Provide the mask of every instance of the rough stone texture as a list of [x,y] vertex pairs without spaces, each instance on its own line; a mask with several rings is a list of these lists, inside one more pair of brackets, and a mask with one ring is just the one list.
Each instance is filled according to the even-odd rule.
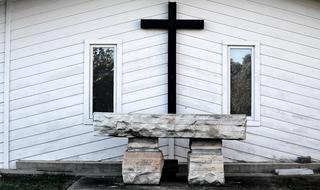
[[123,180],[125,184],[159,184],[164,163],[163,156],[161,151],[157,152],[126,152],[124,155],[122,166],[122,172]]
[[221,153],[222,144],[221,140],[213,140],[195,139],[191,139],[190,144],[191,152],[188,153],[188,180],[189,184],[196,184],[200,185],[211,184],[224,184],[225,181],[224,176],[224,166],[222,152]]
[[128,149],[128,151],[159,151],[159,147],[158,138],[129,138],[127,147]]
[[246,123],[246,115],[232,115],[192,114],[179,115],[171,114],[129,114],[107,113],[98,113],[100,112],[94,114],[94,126],[95,134],[101,136],[105,135],[121,137],[162,137],[169,138],[173,137],[184,138],[195,138],[218,139],[245,139]]
[[295,169],[276,169],[275,172],[276,174],[281,175],[312,175],[314,174],[313,170],[306,168],[297,168]]

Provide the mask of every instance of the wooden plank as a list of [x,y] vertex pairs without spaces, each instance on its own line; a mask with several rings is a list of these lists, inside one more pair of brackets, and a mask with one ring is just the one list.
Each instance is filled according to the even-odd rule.
[[[74,85],[64,88],[58,89],[51,91],[39,94],[10,101],[10,105],[11,111],[22,108],[31,106],[48,102],[68,97],[77,95],[83,93],[83,84],[77,84],[79,85]],[[0,96],[0,101],[1,99],[1,94]]]
[[[81,154],[73,155],[70,157],[65,158],[61,158],[58,160],[69,161],[79,160],[86,161],[101,161],[108,160],[108,162],[110,158],[121,157],[121,158],[116,159],[122,161],[122,157],[124,153],[127,149],[127,145],[126,144],[124,145],[116,146],[116,147],[108,149],[96,150],[95,151],[87,150],[89,152],[82,152]],[[107,154],[107,158],[106,156]]]
[[139,91],[145,89],[151,88],[155,86],[158,86],[167,84],[167,75],[165,74],[161,75],[158,75],[144,79],[145,80],[132,81],[128,83],[124,83],[123,86],[123,94],[131,93],[132,92]]
[[[308,77],[303,75],[303,73],[299,74],[290,72],[287,71],[274,68],[263,65],[261,67],[261,74],[264,75],[271,76],[280,79],[288,81],[292,81],[292,82],[310,87],[315,88],[320,90],[320,79]],[[292,80],[293,79],[295,80]]]
[[301,3],[301,1],[296,0],[292,1],[288,1],[282,0],[281,1],[275,0],[271,0],[267,2],[266,2],[262,0],[252,0],[260,4],[268,5],[269,7],[273,7],[279,9],[285,10],[288,13],[294,13],[297,15],[304,15],[308,17],[310,19],[314,18],[315,20],[316,18],[320,19],[320,16],[317,7],[319,7],[319,3],[316,1],[309,1]]
[[175,145],[178,146],[179,146],[183,148],[189,149],[189,139],[174,138],[176,139],[174,139],[175,141]]
[[[68,7],[79,3],[87,1],[88,0],[80,0],[78,1],[74,0],[62,1],[64,0],[59,0],[55,2],[44,3],[43,1],[39,0],[31,0],[27,2],[23,1],[15,1],[13,4],[13,8],[18,11],[13,15],[14,20],[17,20],[22,18],[27,17],[36,13],[37,14],[50,11],[64,7]],[[43,9],[40,9],[40,7],[42,8],[43,6]]]
[[309,128],[313,128],[311,129],[319,130],[319,120],[311,118],[307,116],[301,115],[296,114],[291,112],[293,110],[287,111],[278,109],[270,107],[265,106],[261,106],[261,114],[262,118],[264,116],[273,118],[278,120],[287,122],[292,123],[297,125],[301,125],[301,126],[306,128],[307,131],[308,129]]
[[65,129],[57,130],[49,132],[48,132],[44,134],[35,135],[19,139],[13,140],[10,141],[10,151],[14,151],[20,149],[25,149],[45,143],[56,141],[62,139],[68,138],[74,136],[79,135],[90,132],[92,130],[86,126],[82,125],[77,125]]
[[[41,33],[46,31],[50,31],[69,26],[76,25],[97,20],[102,20],[112,16],[135,11],[135,10],[159,4],[164,1],[154,1],[152,2],[145,0],[136,1],[134,2],[126,0],[121,0],[114,2],[111,1],[105,2],[101,1],[97,1],[84,4],[80,4],[67,8],[55,10],[51,12],[44,14],[40,14],[25,18],[17,20],[14,24],[14,30],[13,32],[14,38],[23,38],[21,37],[32,35],[36,33]],[[33,32],[31,28],[36,29]],[[24,30],[25,34],[22,34]]]
[[278,59],[271,57],[265,56],[261,56],[261,59],[262,65],[269,66],[275,68],[276,68],[290,72],[304,75],[305,76],[314,78],[320,80],[320,68],[315,68],[320,66],[316,65],[311,65],[311,67],[294,63],[294,62],[285,61],[280,59]]
[[221,74],[218,74],[210,72],[203,70],[190,67],[185,66],[183,65],[177,64],[177,73],[180,74],[194,78],[199,79],[205,81],[212,82],[218,84],[222,84],[222,78]]
[[34,115],[45,113],[62,108],[69,107],[75,105],[82,104],[83,102],[83,94],[76,94],[78,95],[62,98],[60,99],[47,102],[26,107],[15,110],[10,112],[10,119],[12,120],[16,120],[22,118],[27,118]]
[[94,126],[95,134],[103,136],[108,135],[122,137],[130,136],[147,137],[162,137],[169,138],[173,137],[188,138],[207,138],[230,139],[245,139],[245,133],[246,117],[243,115],[194,115],[192,114],[188,115],[184,114],[180,115],[172,114],[126,114],[106,113],[98,112],[94,114]]
[[64,67],[66,67],[77,64],[82,64],[83,62],[83,56],[80,52],[80,54],[73,55],[56,59],[52,61],[42,63],[33,65],[29,65],[26,67],[22,67],[22,65],[12,65],[11,69],[11,80],[15,80],[20,78],[34,75],[53,70],[60,69]]
[[154,97],[149,97],[151,98],[141,100],[123,105],[123,113],[138,112],[136,111],[144,110],[152,108],[156,106],[160,106],[166,104],[167,104],[167,95],[165,94],[166,95],[162,95]]
[[217,94],[221,94],[221,85],[219,84],[214,83],[211,81],[206,81],[188,76],[187,76],[183,73],[179,74],[177,74],[177,84],[179,84],[191,87],[202,90],[210,92]]
[[245,153],[247,152],[242,152],[240,151],[227,148],[223,148],[222,151],[224,156],[225,156],[232,159],[236,160],[240,162],[243,162],[245,160],[248,162],[269,162],[273,160],[267,158],[251,154]]
[[315,119],[316,120],[320,120],[320,110],[303,106],[304,105],[299,105],[281,100],[273,98],[262,96],[261,99],[261,105],[262,105],[290,112],[299,115]]
[[26,45],[23,40],[14,41],[12,48],[12,52],[15,52],[14,59],[33,55],[46,52],[77,45],[82,44],[83,46],[83,39],[91,39],[93,35],[95,39],[99,39],[103,37],[107,37],[112,36],[115,38],[114,36],[118,34],[124,33],[127,31],[131,31],[137,28],[137,20],[132,22],[126,22],[121,24],[115,25],[111,25],[111,26],[88,32],[84,33],[80,33],[66,38],[60,38],[35,44],[30,45]]
[[210,20],[210,15],[208,15],[206,25],[206,30],[208,30],[214,32],[221,33],[227,36],[229,36],[236,37],[240,39],[244,39],[254,41],[260,41],[261,43],[262,44],[274,47],[293,52],[295,53],[304,55],[318,59],[320,59],[319,52],[320,50],[312,47],[309,47],[308,44],[304,45],[298,44],[294,42],[289,41],[285,39],[281,39],[269,36],[264,34],[260,34],[253,31],[249,31],[244,28],[242,29],[227,25],[215,22],[216,21]]
[[221,71],[221,67],[220,63],[214,63],[213,61],[209,61],[193,57],[192,57],[189,55],[182,54],[178,53],[177,56],[177,63],[183,65],[187,66],[204,70],[215,73],[220,73]]
[[[177,43],[180,44],[193,47],[199,47],[197,48],[202,49],[220,54],[222,53],[220,43],[217,43],[203,39],[193,36],[182,33],[179,30],[177,33]],[[201,44],[201,47],[197,46],[197,44]],[[197,33],[202,33],[202,31],[200,32]],[[187,29],[186,32],[188,31]]]
[[83,123],[83,117],[82,113],[77,115],[65,115],[67,116],[61,118],[57,118],[54,120],[43,123],[35,124],[37,125],[25,126],[20,126],[15,125],[11,127],[10,136],[10,140],[15,140],[17,139],[29,137],[35,135],[39,135],[41,134],[45,136],[46,133],[53,131],[71,127],[73,126],[77,126]]
[[152,55],[149,57],[135,61],[124,63],[122,69],[123,67],[123,71],[124,75],[126,73],[134,72],[139,70],[146,69],[150,67],[152,67],[165,64],[167,63],[167,53],[163,53],[165,54],[153,55]]
[[[264,25],[271,26],[275,28],[279,28],[283,30],[291,31],[299,34],[313,36],[318,38],[320,37],[318,28],[320,29],[317,25],[318,21],[309,17],[304,17],[300,15],[293,14],[289,12],[282,11],[281,9],[276,9],[271,7],[267,7],[261,4],[258,4],[251,1],[241,1],[231,0],[227,1],[219,0],[203,1],[199,1],[198,0],[196,4],[193,0],[181,0],[178,2],[184,5],[192,6],[201,7],[219,14],[231,16],[241,19]],[[200,5],[207,5],[204,7]]]
[[[126,11],[122,14],[120,14],[101,19],[94,20],[90,22],[87,22],[80,24],[51,31],[38,34],[36,36],[32,36],[14,40],[13,43],[17,41],[25,46],[36,44],[48,41],[57,39],[66,38],[73,35],[89,32],[94,30],[98,30],[102,28],[127,22],[134,20],[140,19],[147,16],[158,14],[165,12],[160,8],[166,6],[165,4],[161,5],[155,6],[141,5],[145,8],[138,9],[137,7],[133,7],[134,13]],[[14,45],[14,49],[19,46]],[[150,0],[149,2],[153,4]],[[138,25],[135,26],[138,27]]]
[[81,104],[79,105],[72,106],[70,107],[62,108],[58,110],[50,111],[52,112],[43,113],[25,118],[17,120],[11,121],[10,124],[10,128],[14,129],[21,128],[38,125],[41,124],[49,122],[70,116],[78,115],[83,113],[83,105]]
[[175,146],[175,156],[178,156],[183,158],[187,158],[187,154],[189,150],[189,149],[184,148],[179,146]]
[[162,114],[167,113],[167,104],[163,104],[165,105],[161,105],[153,107],[140,110],[132,112],[134,113],[149,114],[147,113]]
[[[278,151],[286,152],[291,154],[295,154],[297,157],[300,156],[305,156],[307,151],[308,156],[309,155],[315,159],[319,159],[319,151],[302,146],[301,146],[280,140],[282,139],[273,138],[273,134],[272,136],[264,136],[262,130],[259,131],[261,132],[255,133],[251,133],[249,130],[253,129],[254,127],[250,128],[248,128],[246,139],[246,141],[251,142],[252,142],[256,145],[270,148],[271,149],[275,149]],[[275,158],[279,160],[282,158]]]
[[[224,148],[228,148],[234,150],[241,150],[241,151],[249,154],[250,155],[251,154],[265,158],[271,161],[272,160],[276,161],[276,158],[280,159],[284,161],[289,161],[291,162],[295,160],[297,156],[293,154],[288,153],[279,151],[280,150],[270,149],[273,147],[270,147],[270,148],[257,145],[251,143],[236,141],[231,141],[225,140],[227,141],[223,141],[223,146]],[[236,159],[241,159],[241,157],[240,157]]]
[[144,59],[151,56],[156,55],[167,53],[167,44],[161,44],[152,47],[140,49],[123,54],[123,62],[125,63],[135,61],[140,59]]
[[201,111],[205,111],[210,113],[213,114],[220,114],[221,112],[221,105],[216,104],[212,103],[198,99],[181,95],[178,94],[177,97],[177,104],[183,106],[190,108],[197,109]]
[[[320,59],[313,58],[309,56],[311,55],[301,55],[303,54],[287,51],[284,49],[280,49],[276,47],[272,47],[263,45],[261,47],[261,54],[264,55],[275,58],[275,59],[279,59],[290,62],[295,63],[302,65],[308,66],[313,68],[320,69],[320,65],[318,64],[319,60]],[[262,60],[262,63],[266,65],[269,63]]]
[[[316,89],[311,87],[309,87],[303,84],[298,84],[293,81],[289,79],[287,80],[279,78],[275,78],[272,76],[268,76],[262,75],[261,78],[261,84],[266,86],[274,88],[283,90],[294,93],[317,99],[320,97],[320,89]],[[272,75],[272,73],[268,73],[268,75]]]
[[197,110],[197,109],[182,105],[177,105],[177,112],[183,114],[210,114],[210,112],[208,111]]
[[264,97],[265,96],[278,99],[292,103],[293,103],[304,106],[309,107],[316,109],[319,109],[320,107],[320,100],[293,93],[288,92],[280,89],[271,88],[266,86],[262,86],[261,89],[261,95],[262,93]]
[[306,137],[313,139],[320,140],[320,130],[318,130],[299,125],[298,124],[290,123],[287,121],[283,121],[276,119],[268,117],[262,116],[261,119],[261,124],[262,126],[266,126],[273,129],[279,130]]
[[177,84],[176,88],[177,92],[178,95],[183,96],[188,96],[188,97],[197,99],[209,102],[215,104],[221,105],[221,101],[222,101],[221,95],[216,94],[208,92],[209,91],[204,91],[200,90],[190,87],[182,85]]
[[13,81],[11,81],[11,90],[16,90],[30,86],[32,86],[43,83],[49,82],[63,78],[64,78],[80,74],[83,74],[83,64],[77,64],[71,66],[43,73],[26,77],[26,78],[17,79]]
[[138,91],[132,92],[133,93],[124,94],[123,97],[123,105],[137,101],[145,99],[152,97],[158,96],[160,95],[167,94],[167,85],[161,85],[159,86],[153,87]]
[[22,89],[16,90],[10,92],[10,99],[13,100],[35,95],[51,91],[58,89],[63,88],[81,83],[83,80],[83,74],[79,74],[81,75],[76,75],[59,79],[52,81],[27,87]]
[[220,63],[221,58],[221,54],[207,50],[200,49],[196,46],[190,46],[178,43],[177,46],[177,53],[188,55],[194,57],[208,61],[211,61],[216,63]]
[[11,152],[11,160],[23,159],[38,160],[57,160],[61,159],[75,155],[81,154],[83,152],[85,153],[89,151],[98,151],[102,149],[110,148],[121,145],[125,144],[126,140],[119,138],[105,138],[93,137],[91,133],[81,135],[70,138],[58,140],[57,139],[56,143],[49,143],[43,144],[36,146],[31,147],[27,149],[22,149]]
[[[255,129],[250,129],[249,131],[256,134],[263,134],[263,136],[269,136],[275,139],[279,139],[284,142],[291,144],[305,147],[309,149],[313,149],[314,152],[318,151],[319,153],[320,151],[320,141],[318,140],[302,136],[298,134],[292,134],[292,133],[266,127],[263,127],[263,128],[259,130]],[[296,140],[299,139],[299,141]]]
[[[41,4],[41,10],[35,10],[32,14],[18,19],[14,19],[13,26],[13,34],[20,38],[24,36],[21,32],[21,29],[27,32],[25,35],[30,35],[34,33],[48,30],[52,30],[60,26],[65,26],[79,23],[91,20],[92,19],[98,19],[102,17],[109,16],[115,14],[117,10],[122,8],[121,7],[129,5],[127,4],[128,0],[120,0],[116,2],[112,2],[110,1],[107,3],[100,0],[98,1],[92,2],[84,0],[84,2],[73,2],[69,0],[68,2],[58,2],[50,7],[46,7],[51,3],[48,2]],[[65,6],[67,7],[62,7],[55,9],[52,7],[64,5],[62,4],[69,4]],[[21,14],[24,10],[17,10],[15,16]],[[32,5],[30,4],[25,6],[25,9],[31,8],[33,9]],[[51,9],[43,14],[43,12],[47,8]],[[36,31],[29,31],[33,26]],[[75,21],[74,23],[70,22],[70,18]],[[33,5],[34,6],[38,5]]]
[[154,46],[162,44],[167,44],[168,42],[168,34],[165,32],[163,32],[158,35],[150,36],[151,37],[143,38],[139,39],[130,41],[123,44],[123,52],[125,53],[135,51],[138,49],[148,48]]
[[168,69],[166,65],[164,63],[163,65],[159,65],[157,66],[144,69],[133,72],[123,74],[123,83],[129,83],[133,81],[142,80],[152,77],[153,77],[166,74]]
[[[218,23],[225,23],[229,26],[236,26],[237,28],[244,29],[254,32],[258,34],[269,36],[276,38],[288,40],[295,39],[297,42],[305,44],[312,47],[317,48],[317,45],[320,41],[319,36],[314,37],[310,37],[303,34],[298,34],[294,29],[292,33],[286,29],[278,29],[278,27],[274,27],[269,25],[268,19],[264,19],[262,24],[258,24],[256,20],[253,22],[246,19],[238,19],[242,16],[236,16],[238,15],[242,15],[241,13],[237,13],[240,9],[235,10],[230,10],[227,14],[227,10],[225,7],[220,9],[219,10],[219,6],[213,5],[209,3],[204,3],[200,1],[192,1],[192,6],[188,6],[180,5],[180,9],[182,14],[190,15],[194,15],[196,12],[198,17],[200,16],[205,19]],[[296,27],[296,31],[297,30],[303,26],[298,26],[300,27]],[[251,17],[251,20],[254,18],[257,19],[256,17]],[[319,34],[319,30],[316,30],[315,35],[318,31]],[[311,31],[312,29],[307,30]]]
[[18,66],[14,66],[19,68],[37,64],[42,64],[40,63],[48,62],[63,58],[63,57],[74,56],[72,55],[83,53],[83,44],[77,44],[72,46],[71,46],[54,50],[53,51],[49,51],[38,54],[33,55],[25,57],[12,60],[11,61],[13,65],[20,65]]

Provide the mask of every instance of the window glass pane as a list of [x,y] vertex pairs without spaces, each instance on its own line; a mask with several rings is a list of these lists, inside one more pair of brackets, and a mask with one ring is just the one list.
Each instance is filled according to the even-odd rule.
[[231,91],[230,95],[231,101],[231,114],[246,114],[247,116],[251,116],[251,78],[252,72],[251,74],[252,63],[251,65],[252,48],[230,48],[230,61]]
[[114,47],[93,47],[93,104],[93,112],[113,112],[113,97],[114,92],[113,88],[114,84],[113,78],[114,80]]

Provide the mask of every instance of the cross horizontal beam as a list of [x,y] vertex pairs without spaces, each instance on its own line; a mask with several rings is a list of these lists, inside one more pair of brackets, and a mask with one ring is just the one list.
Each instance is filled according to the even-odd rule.
[[141,22],[141,28],[144,29],[170,29],[168,28],[173,27],[176,29],[203,29],[204,27],[204,21],[202,20],[177,20],[174,22],[169,22],[168,20],[152,19],[142,19]]

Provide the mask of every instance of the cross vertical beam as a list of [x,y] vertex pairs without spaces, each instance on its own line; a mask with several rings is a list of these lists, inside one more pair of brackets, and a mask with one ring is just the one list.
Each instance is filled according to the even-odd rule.
[[168,113],[176,113],[176,3],[169,3],[169,20],[168,41]]
[[168,11],[168,20],[154,19],[141,19],[141,28],[146,29],[168,29],[168,113],[172,114],[176,113],[176,29],[204,29],[204,20],[176,20],[176,2],[169,2]]

